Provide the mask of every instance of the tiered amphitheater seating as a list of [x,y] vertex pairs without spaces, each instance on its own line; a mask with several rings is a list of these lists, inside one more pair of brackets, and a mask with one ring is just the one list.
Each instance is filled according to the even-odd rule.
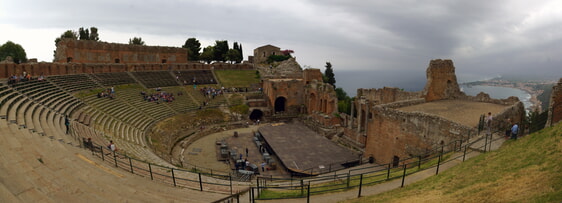
[[[196,100],[189,94],[188,93],[184,87],[177,86],[175,87],[165,87],[161,89],[166,92],[172,93],[175,95],[175,99],[172,103],[167,103],[171,108],[178,112],[185,112],[195,110],[199,108],[200,102]],[[183,95],[178,95],[178,93],[180,93]],[[186,87],[189,88],[191,87]]]
[[127,85],[129,86],[117,87],[116,93],[117,97],[126,101],[140,110],[158,120],[177,114],[168,104],[170,103],[165,102],[152,102],[144,101],[142,96],[140,93],[143,91],[148,94],[152,94],[157,92],[153,90],[149,91],[143,88],[139,85]]
[[193,85],[195,81],[198,84],[217,84],[217,81],[213,74],[211,70],[187,70],[183,71],[175,71],[173,72],[174,74],[178,79],[181,84],[188,85]]
[[136,83],[136,82],[128,73],[124,72],[119,72],[121,73],[101,73],[91,74],[92,78],[93,78],[97,81],[104,86],[113,86],[125,84]]
[[47,77],[47,81],[48,80],[58,85],[63,89],[69,92],[80,91],[80,90],[96,88],[100,86],[94,82],[94,81],[90,79],[87,74],[77,74],[75,75],[51,76]]
[[146,87],[149,88],[164,87],[171,86],[175,86],[179,85],[178,83],[169,71],[151,71],[149,72],[131,72],[132,75]]
[[93,156],[85,150],[56,141],[21,130],[16,126],[0,120],[0,152],[4,161],[0,162],[0,181],[0,202],[137,202],[182,201],[211,202],[226,196],[222,194],[202,192],[160,184],[109,166],[100,165],[96,163],[99,158]]

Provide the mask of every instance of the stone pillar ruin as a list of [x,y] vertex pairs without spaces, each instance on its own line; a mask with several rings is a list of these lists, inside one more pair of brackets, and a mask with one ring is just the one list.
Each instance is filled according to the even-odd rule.
[[548,118],[545,127],[550,127],[555,124],[562,120],[562,78],[560,78],[559,82],[554,86],[553,87],[549,104],[548,113]]
[[460,91],[460,90],[455,73],[455,68],[453,64],[452,60],[448,59],[444,60],[440,59],[430,60],[429,66],[426,71],[427,81],[426,85],[423,91],[423,95],[424,95],[427,102],[438,100],[447,99],[455,99],[465,94]]

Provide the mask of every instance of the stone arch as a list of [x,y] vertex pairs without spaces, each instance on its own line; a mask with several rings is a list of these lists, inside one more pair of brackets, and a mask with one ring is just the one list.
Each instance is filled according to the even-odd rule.
[[263,115],[263,112],[262,111],[258,109],[254,109],[250,114],[249,116],[250,120],[253,120],[262,119]]
[[284,112],[286,109],[286,100],[287,100],[286,98],[281,96],[282,97],[278,97],[275,101],[275,105],[274,106],[275,112]]

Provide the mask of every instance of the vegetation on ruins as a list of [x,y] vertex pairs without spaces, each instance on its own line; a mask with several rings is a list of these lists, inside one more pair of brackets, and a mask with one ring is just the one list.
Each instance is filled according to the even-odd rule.
[[335,82],[336,84],[335,75],[332,68],[332,64],[330,62],[326,62],[325,69],[323,76],[323,82],[332,85],[336,89]]
[[214,59],[215,54],[214,53],[214,47],[212,46],[208,46],[204,48],[203,47],[203,52],[200,54],[199,59],[207,63],[211,63]]
[[214,50],[214,60],[219,61],[226,61],[226,55],[229,49],[228,41],[226,40],[217,40],[215,41]]
[[132,45],[145,45],[145,43],[142,39],[141,37],[134,37],[131,39],[130,37],[129,42],[129,44]]
[[336,95],[338,99],[338,112],[347,113],[345,114],[351,115],[351,110],[352,102],[353,98],[349,97],[345,91],[340,87],[335,89]]
[[98,29],[95,27],[91,27],[89,30],[88,28],[84,29],[82,26],[80,29],[79,27],[78,36],[79,36],[78,39],[81,40],[89,40],[98,41],[99,39]]
[[289,54],[290,55],[270,55],[267,60],[266,62],[269,64],[273,63],[274,62],[279,62],[287,60],[290,58],[291,58],[293,57]]
[[188,61],[198,61],[199,59],[201,47],[201,43],[195,38],[188,38],[185,43],[182,47],[187,49],[188,57]]
[[7,41],[6,43],[0,46],[0,61],[5,60],[8,56],[12,57],[13,62],[18,63],[22,63],[27,61],[27,58],[26,53],[22,46],[11,41]]

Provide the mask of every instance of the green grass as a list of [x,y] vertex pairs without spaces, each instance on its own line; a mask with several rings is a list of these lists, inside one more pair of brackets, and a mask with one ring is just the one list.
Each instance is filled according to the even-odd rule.
[[432,177],[393,191],[350,201],[352,202],[562,202],[562,124],[552,127],[519,139],[515,141],[509,140],[499,150],[479,155],[461,164]]
[[[353,175],[349,177],[349,184],[347,178],[343,177],[339,177],[340,179],[316,184],[312,183],[310,189],[313,194],[320,194],[329,193],[354,189],[359,186],[360,181],[360,175]],[[401,178],[404,172],[402,167],[397,168],[392,168],[389,175],[387,170],[380,171],[374,173],[364,174],[362,182],[365,185],[387,181],[387,175],[390,179]],[[264,189],[258,198],[263,199],[288,198],[301,197],[301,189]],[[436,166],[438,162],[438,157],[424,161],[418,169],[417,162],[409,164],[405,174],[410,174],[429,168]],[[442,155],[442,160],[447,160],[453,153],[448,153]]]
[[260,83],[260,78],[256,76],[256,71],[254,70],[215,70],[215,72],[217,79],[221,82],[222,86],[227,87],[248,87],[252,84]]

